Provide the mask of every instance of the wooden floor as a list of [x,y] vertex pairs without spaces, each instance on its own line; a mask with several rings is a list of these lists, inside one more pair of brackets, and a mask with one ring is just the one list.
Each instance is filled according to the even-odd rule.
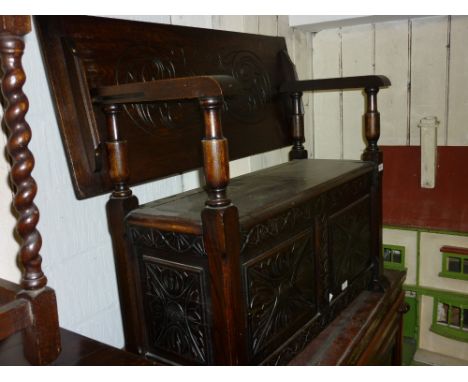
[[[126,365],[133,366],[156,365],[156,364],[138,356],[112,347],[61,328],[62,350],[60,355],[53,365],[62,366],[76,366],[80,365],[85,366],[117,366]],[[0,342],[0,366],[24,366],[29,364],[24,357],[23,352],[21,332],[5,340]]]

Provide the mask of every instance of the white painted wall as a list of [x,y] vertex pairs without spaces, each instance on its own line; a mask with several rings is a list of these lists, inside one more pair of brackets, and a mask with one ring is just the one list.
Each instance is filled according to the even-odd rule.
[[[337,76],[347,76],[373,73],[387,75],[393,84],[390,88],[381,90],[378,96],[378,107],[381,114],[381,138],[379,143],[383,145],[419,145],[420,139],[419,123],[422,118],[435,116],[440,122],[438,130],[438,145],[468,145],[468,74],[468,47],[465,40],[468,29],[468,16],[437,16],[329,29],[316,33],[313,38],[313,78],[323,78]],[[365,144],[360,130],[364,99],[358,92],[338,92],[318,93],[314,95],[313,131],[315,156],[319,158],[347,158],[358,159]]]

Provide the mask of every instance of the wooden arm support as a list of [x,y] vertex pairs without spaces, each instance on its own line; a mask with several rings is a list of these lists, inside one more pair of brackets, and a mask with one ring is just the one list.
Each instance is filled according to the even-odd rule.
[[[300,80],[292,80],[284,82],[280,88],[280,92],[285,93],[289,93],[292,99],[293,114],[292,115],[292,128],[293,146],[290,155],[290,159],[302,159],[307,158],[307,152],[304,148],[303,143],[305,141],[304,130],[304,120],[301,99],[303,91],[324,91],[329,90],[360,89],[365,89],[368,95],[372,92],[376,94],[380,87],[390,86],[390,81],[387,77],[379,75],[372,75],[370,76],[360,76],[298,81]],[[366,138],[375,135],[369,131],[375,130],[376,120],[368,120],[368,118],[374,118],[370,115],[375,115],[370,112],[366,118]],[[377,140],[373,140],[372,143],[368,140],[370,146],[375,149]]]
[[179,78],[127,84],[96,88],[92,92],[94,102],[105,105],[104,110],[106,115],[109,140],[107,144],[111,178],[114,184],[113,196],[129,196],[131,192],[126,185],[129,175],[126,162],[126,141],[120,139],[118,130],[117,119],[120,104],[178,100],[183,99],[198,99],[204,114],[205,135],[202,141],[204,160],[204,168],[209,198],[206,204],[212,207],[220,207],[229,205],[230,201],[226,196],[226,190],[229,180],[229,158],[227,141],[222,132],[220,114],[225,97],[238,93],[239,87],[237,81],[231,76],[195,76]]
[[280,88],[280,92],[288,93],[310,91],[340,90],[351,89],[357,89],[378,88],[390,86],[391,84],[390,80],[386,77],[381,75],[371,75],[367,76],[362,76],[346,77],[323,79],[296,81],[289,81],[282,84]]
[[218,75],[220,76],[201,76],[185,77],[133,83],[95,88],[91,91],[91,95],[95,103],[106,104],[118,104],[135,103],[193,99],[198,99],[210,97],[225,97],[233,95],[239,92],[238,83],[232,76]]

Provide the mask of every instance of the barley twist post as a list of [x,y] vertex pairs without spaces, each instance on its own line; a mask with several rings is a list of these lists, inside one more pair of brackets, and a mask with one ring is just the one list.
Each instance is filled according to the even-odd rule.
[[21,285],[25,290],[36,290],[46,286],[47,280],[41,268],[42,259],[39,253],[42,243],[42,238],[36,227],[39,220],[39,210],[33,202],[37,192],[37,185],[31,174],[34,167],[34,158],[28,147],[31,137],[31,130],[25,119],[29,106],[28,100],[22,89],[26,78],[21,61],[24,49],[24,43],[21,37],[4,34],[0,36],[0,53],[4,77],[0,86],[6,102],[6,107],[4,115],[4,121],[10,133],[7,145],[8,152],[12,159],[11,179],[16,191],[14,196],[13,205],[19,215],[16,226],[16,230],[22,240],[21,247],[19,252],[20,262],[23,267]]

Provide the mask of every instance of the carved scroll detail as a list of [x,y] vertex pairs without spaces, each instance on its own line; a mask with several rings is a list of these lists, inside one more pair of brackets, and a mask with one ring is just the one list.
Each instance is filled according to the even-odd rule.
[[226,101],[225,106],[226,111],[233,117],[247,123],[256,123],[263,119],[265,106],[271,101],[272,95],[272,86],[268,71],[265,68],[261,60],[253,51],[242,50],[219,55],[219,60],[223,73],[233,76],[240,84],[243,93]]
[[[136,46],[127,50],[124,55],[119,58],[116,68],[115,75],[117,84],[122,84],[136,82],[144,82],[165,79],[169,79],[189,75],[190,70],[187,69],[185,53],[184,49],[173,49],[168,52],[150,47]],[[137,126],[149,134],[154,134],[160,127],[171,128],[176,128],[184,125],[184,120],[194,113],[199,113],[197,105],[192,103],[172,102],[160,102],[156,103],[145,103],[124,105],[124,111],[135,124]]]
[[[267,104],[271,102],[273,91],[270,77],[260,58],[254,53],[246,50],[208,54],[205,60],[213,65],[212,71],[207,73],[195,72],[188,66],[187,62],[197,62],[197,58],[193,57],[194,53],[188,53],[182,48],[176,48],[169,50],[162,48],[142,46],[128,48],[117,62],[115,72],[115,81],[119,84],[135,82],[141,82],[195,75],[206,75],[223,74],[230,75],[237,79],[242,90],[241,94],[225,100],[223,110],[231,116],[245,123],[257,123],[265,118],[264,111]],[[183,126],[200,115],[198,105],[192,102],[159,102],[151,103],[124,105],[124,111],[135,124],[149,134],[154,134],[160,127],[175,128]],[[91,63],[88,68],[93,68]]]
[[24,43],[20,37],[8,35],[0,35],[0,50],[2,67],[4,74],[1,89],[7,103],[4,116],[4,121],[10,132],[7,146],[8,152],[12,159],[11,179],[16,189],[13,204],[19,215],[16,226],[16,230],[22,240],[19,256],[23,269],[21,285],[24,289],[35,290],[46,286],[47,280],[41,268],[42,259],[39,253],[42,243],[42,238],[36,227],[39,220],[39,211],[33,201],[37,192],[37,185],[31,174],[34,167],[34,157],[28,147],[31,137],[31,130],[25,119],[29,106],[28,100],[22,89],[26,78],[21,61],[24,49]]
[[150,248],[159,249],[167,249],[179,253],[186,253],[192,251],[201,256],[206,256],[202,236],[192,235],[174,232],[167,232],[154,229],[147,229],[136,227],[131,227],[130,229],[132,241],[135,245],[142,245]]

